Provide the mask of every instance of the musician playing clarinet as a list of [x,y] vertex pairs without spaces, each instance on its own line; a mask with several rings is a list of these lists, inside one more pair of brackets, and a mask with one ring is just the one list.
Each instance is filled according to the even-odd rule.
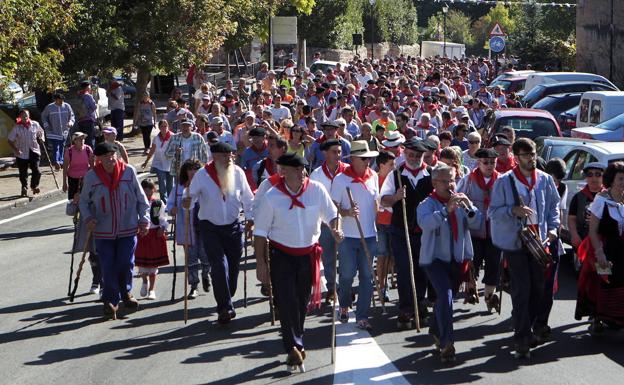
[[432,183],[435,190],[417,207],[417,221],[422,230],[419,264],[426,272],[430,282],[434,287],[436,294],[433,316],[429,321],[429,333],[433,336],[436,347],[440,352],[440,358],[443,363],[455,361],[455,353],[453,333],[453,297],[466,275],[462,276],[461,272],[467,272],[469,268],[468,263],[473,257],[473,249],[469,228],[477,228],[480,223],[480,213],[464,193],[455,193],[455,169],[444,164],[440,164],[432,170]]
[[518,163],[513,169],[500,176],[493,186],[492,198],[487,215],[491,222],[492,243],[503,251],[503,256],[508,262],[511,281],[512,315],[514,330],[515,358],[530,358],[530,347],[536,346],[536,342],[542,339],[545,328],[536,321],[548,266],[543,266],[523,245],[519,232],[526,227],[536,232],[540,240],[552,242],[556,241],[560,220],[559,205],[560,199],[554,180],[550,175],[536,169],[537,161],[535,142],[526,138],[519,138],[512,146],[513,153]]

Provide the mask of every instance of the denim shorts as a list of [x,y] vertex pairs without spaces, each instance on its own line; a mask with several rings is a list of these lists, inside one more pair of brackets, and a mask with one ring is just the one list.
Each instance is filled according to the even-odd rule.
[[376,224],[377,230],[377,256],[391,256],[390,237],[390,225]]

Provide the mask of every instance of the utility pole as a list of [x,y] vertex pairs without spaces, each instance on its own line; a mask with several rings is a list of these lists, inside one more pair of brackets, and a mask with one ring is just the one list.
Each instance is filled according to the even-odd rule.
[[443,16],[443,57],[445,58],[447,57],[446,48],[446,38],[447,34],[446,25],[447,14],[449,9],[448,5],[445,2],[442,8]]
[[375,25],[374,20],[374,14],[375,16],[374,9],[376,1],[377,0],[369,0],[369,2],[371,6],[371,60],[375,59],[374,58],[374,35],[375,37],[374,28]]

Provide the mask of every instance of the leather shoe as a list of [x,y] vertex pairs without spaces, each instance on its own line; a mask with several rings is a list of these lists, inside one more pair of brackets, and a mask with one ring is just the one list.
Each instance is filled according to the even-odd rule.
[[124,307],[129,310],[137,310],[139,306],[139,305],[138,301],[134,298],[132,294],[128,293],[123,298]]

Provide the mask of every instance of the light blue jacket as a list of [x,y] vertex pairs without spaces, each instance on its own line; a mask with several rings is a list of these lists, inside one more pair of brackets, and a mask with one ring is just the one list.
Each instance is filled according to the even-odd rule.
[[450,262],[452,257],[459,263],[473,258],[474,254],[469,228],[478,227],[481,220],[481,214],[476,207],[473,207],[475,215],[470,219],[464,209],[457,209],[455,212],[457,217],[458,227],[458,238],[455,242],[452,237],[452,233],[447,211],[445,205],[433,197],[429,196],[418,205],[417,210],[417,221],[422,230],[419,265],[429,265],[436,259],[446,262]]
[[[488,214],[491,226],[491,233],[493,244],[504,251],[517,251],[523,248],[518,233],[523,227],[522,221],[512,214],[512,208],[517,205],[514,199],[511,183],[514,183],[513,171],[509,171],[498,178],[493,187]],[[551,176],[537,169],[536,174],[537,181],[534,187],[540,235],[540,239],[545,239],[549,230],[557,230],[560,225],[559,196],[554,181]],[[519,193],[527,206],[529,201],[525,193],[527,189],[519,189]]]

